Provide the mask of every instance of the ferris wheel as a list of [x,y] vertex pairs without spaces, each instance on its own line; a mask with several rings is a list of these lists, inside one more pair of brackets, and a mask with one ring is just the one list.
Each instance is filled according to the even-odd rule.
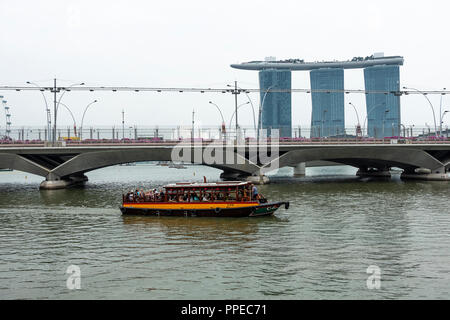
[[7,139],[8,140],[10,139],[11,127],[11,118],[10,109],[8,105],[6,99],[5,101],[3,96],[0,96],[0,98],[2,101],[2,105],[4,109],[6,118],[5,134],[3,137],[3,139]]

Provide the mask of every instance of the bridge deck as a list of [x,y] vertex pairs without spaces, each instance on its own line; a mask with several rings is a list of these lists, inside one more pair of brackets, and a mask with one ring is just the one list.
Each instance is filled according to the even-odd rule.
[[392,143],[388,140],[384,141],[347,141],[285,141],[257,144],[253,142],[235,145],[218,142],[191,143],[187,140],[183,143],[168,141],[153,143],[69,143],[65,146],[57,147],[48,147],[38,143],[0,145],[0,168],[8,168],[27,172],[45,177],[47,181],[57,181],[67,179],[85,179],[84,173],[101,168],[124,163],[148,161],[181,161],[201,164],[244,175],[259,175],[286,166],[294,167],[301,163],[307,163],[315,161],[327,161],[357,167],[363,170],[370,168],[384,169],[398,166],[411,174],[417,169],[435,174],[446,174],[450,169],[450,141],[413,141],[406,143]]

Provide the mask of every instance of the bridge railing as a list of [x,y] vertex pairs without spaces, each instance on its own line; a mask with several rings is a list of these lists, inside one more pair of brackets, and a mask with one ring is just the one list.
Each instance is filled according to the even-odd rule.
[[[199,127],[179,126],[137,126],[125,128],[115,127],[91,127],[81,129],[68,126],[57,128],[55,141],[63,141],[67,144],[118,144],[146,144],[177,143],[185,141],[202,142],[217,140],[229,142],[236,140],[237,136],[249,143],[256,143],[258,135],[253,127],[243,127],[238,130],[237,135],[235,130],[224,130],[220,127],[209,126],[205,127]],[[300,126],[280,129],[279,143],[300,143],[311,144],[318,143],[322,144],[331,143],[419,143],[425,141],[429,143],[448,143],[450,139],[450,131],[447,126],[440,131],[434,132],[430,127],[403,126],[400,130],[373,127],[370,131],[353,127],[342,129],[329,127],[328,132],[322,128],[314,127],[304,127]],[[22,144],[27,145],[42,144],[46,141],[52,141],[52,133],[48,133],[46,128],[32,127],[13,127],[8,134],[0,129],[0,144],[4,145],[15,144]],[[273,130],[269,129],[260,131],[259,139],[270,139]],[[365,131],[369,131],[370,135]]]

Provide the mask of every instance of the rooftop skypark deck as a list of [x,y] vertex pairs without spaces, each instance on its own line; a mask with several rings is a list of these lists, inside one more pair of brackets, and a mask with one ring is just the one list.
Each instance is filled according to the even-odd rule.
[[238,64],[231,64],[232,68],[247,70],[281,69],[286,70],[311,70],[325,68],[336,68],[351,69],[364,68],[379,65],[403,65],[404,59],[400,56],[375,57],[374,55],[363,58],[364,57],[355,57],[350,60],[344,61],[324,61],[306,62],[301,59],[292,59],[272,61],[255,61],[245,62]]

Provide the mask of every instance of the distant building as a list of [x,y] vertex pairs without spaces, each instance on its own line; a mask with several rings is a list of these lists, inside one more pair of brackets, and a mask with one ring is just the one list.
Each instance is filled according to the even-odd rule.
[[[291,72],[289,71],[272,69],[267,69],[259,71],[260,95],[260,100],[262,105],[261,120],[261,129],[267,129],[268,136],[271,136],[271,129],[279,129],[279,137],[292,137],[292,132],[291,91]],[[271,90],[286,90],[286,92],[271,92]]]
[[[345,132],[345,113],[344,109],[345,105],[344,91],[344,70],[341,68],[331,68],[327,69],[318,69],[310,71],[310,78],[312,93],[311,92],[312,106],[311,129],[311,137],[326,137],[343,135]],[[316,90],[343,90],[340,92],[335,92],[329,91],[317,92]]]
[[[394,93],[400,91],[399,67],[405,60],[400,56],[385,56],[381,52],[365,57],[356,57],[346,61],[332,61],[306,62],[302,59],[296,59],[278,60],[274,57],[268,57],[263,61],[254,61],[238,64],[231,64],[233,68],[248,70],[259,70],[261,104],[265,96],[262,114],[262,128],[280,128],[280,136],[290,137],[292,125],[291,116],[291,94],[287,92],[269,92],[265,94],[269,88],[276,89],[291,89],[291,71],[298,70],[310,71],[312,95],[311,137],[328,136],[337,136],[345,133],[344,69],[351,69],[364,68],[365,91],[380,91],[384,93],[370,93],[366,95],[367,121],[368,135],[372,137],[391,136],[398,135],[401,122],[400,107],[400,97]],[[330,90],[330,93],[324,92],[313,92],[317,90]]]
[[[367,127],[369,136],[378,138],[390,136],[399,136],[401,121],[400,106],[400,96],[392,93],[387,94],[383,93],[368,93],[366,96]],[[386,66],[376,66],[365,68],[364,73],[365,87],[367,91],[399,92],[400,88],[400,73],[399,66]]]

